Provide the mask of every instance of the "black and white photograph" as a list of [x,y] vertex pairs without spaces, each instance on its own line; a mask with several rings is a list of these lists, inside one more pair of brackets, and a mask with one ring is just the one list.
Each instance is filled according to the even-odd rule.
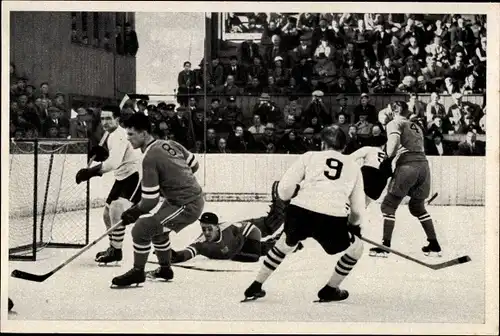
[[1,332],[274,333],[439,334],[498,335],[499,151],[500,5],[493,3],[391,3],[209,2],[3,1],[2,6],[2,123]]

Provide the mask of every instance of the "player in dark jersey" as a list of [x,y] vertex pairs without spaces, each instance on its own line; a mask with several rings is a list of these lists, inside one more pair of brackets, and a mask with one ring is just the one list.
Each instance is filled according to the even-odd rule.
[[[140,148],[144,154],[142,164],[141,202],[122,213],[122,224],[127,225],[135,222],[132,232],[134,251],[134,267],[123,275],[113,278],[112,284],[116,286],[127,286],[145,282],[145,267],[152,243],[154,247],[160,266],[156,271],[157,276],[170,281],[173,277],[173,272],[171,266],[171,253],[169,235],[170,231],[178,232],[198,219],[203,211],[204,201],[201,188],[194,175],[198,168],[198,163],[194,155],[177,142],[169,140],[155,140],[151,134],[151,123],[146,115],[137,112],[124,121],[128,139],[134,148]],[[164,198],[164,202],[159,203],[160,195]]]
[[[388,140],[386,149],[389,160],[393,160],[395,167],[393,175],[388,187],[388,191],[381,205],[381,210],[384,218],[383,239],[383,245],[390,247],[392,235],[395,224],[395,214],[401,202],[405,196],[410,196],[409,210],[412,215],[418,218],[427,236],[429,244],[421,249],[426,256],[432,253],[440,254],[441,248],[437,239],[432,219],[425,207],[425,200],[430,196],[430,184],[431,180],[429,164],[424,151],[424,136],[423,131],[419,125],[412,121],[408,120],[409,112],[407,104],[401,101],[392,103],[391,108],[394,113],[394,119],[387,124],[387,130]],[[369,255],[386,257],[388,253],[380,248],[372,248]]]

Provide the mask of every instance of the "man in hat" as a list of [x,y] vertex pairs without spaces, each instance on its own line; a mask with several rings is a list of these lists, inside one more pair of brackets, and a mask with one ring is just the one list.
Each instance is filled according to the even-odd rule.
[[282,115],[280,109],[272,102],[269,93],[262,93],[258,103],[254,106],[252,114],[256,114],[260,115],[263,123],[272,122],[276,122],[280,120]]
[[318,76],[320,81],[329,86],[333,85],[334,78],[337,74],[337,70],[333,62],[327,59],[326,53],[320,53],[317,58],[317,62],[314,68],[314,75]]
[[312,58],[314,51],[310,45],[308,39],[305,35],[301,35],[303,36],[300,36],[300,45],[293,49],[292,54],[293,60],[295,63],[299,63],[302,58],[308,59],[312,59]]
[[324,92],[317,90],[312,93],[312,98],[310,102],[305,109],[303,116],[304,119],[309,120],[315,117],[319,119],[321,124],[327,125],[332,123],[332,119],[331,114],[329,109],[326,105],[323,100]]
[[355,123],[359,121],[359,117],[362,113],[363,114],[367,116],[367,121],[371,123],[376,123],[377,121],[377,114],[375,106],[369,103],[369,99],[370,99],[369,95],[366,93],[362,93],[360,97],[360,104],[357,105],[354,110],[354,115],[355,119],[353,122]]
[[[202,231],[202,235],[185,249],[178,251],[172,251],[172,263],[177,263],[184,262],[193,258],[197,255],[202,255],[210,259],[223,260],[230,260],[242,262],[257,262],[261,255],[265,255],[282,233],[273,236],[282,226],[284,222],[284,212],[289,203],[281,200],[277,194],[278,181],[274,181],[272,189],[272,200],[269,213],[265,216],[241,221],[220,223],[218,217],[215,213],[207,212],[203,213],[199,220]],[[151,271],[148,276],[155,279],[155,274]],[[295,251],[299,250],[303,247],[299,245]],[[262,238],[269,238],[263,241]]]

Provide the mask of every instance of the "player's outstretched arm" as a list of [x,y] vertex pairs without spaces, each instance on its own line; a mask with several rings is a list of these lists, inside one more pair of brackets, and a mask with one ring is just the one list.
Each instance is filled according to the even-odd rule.
[[387,125],[387,134],[388,138],[386,147],[386,151],[388,158],[392,158],[396,153],[400,145],[400,140],[401,132],[399,129],[398,125],[393,121]]

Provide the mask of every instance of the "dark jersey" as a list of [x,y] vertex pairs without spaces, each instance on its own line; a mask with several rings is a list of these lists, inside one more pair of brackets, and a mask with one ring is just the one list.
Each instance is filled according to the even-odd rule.
[[239,222],[237,223],[224,223],[220,224],[221,233],[219,241],[211,242],[206,241],[204,236],[202,236],[195,242],[186,248],[192,255],[193,257],[199,254],[211,259],[231,259],[240,252],[245,242],[246,238],[253,228],[257,229],[251,222]]
[[202,190],[192,171],[197,162],[195,156],[180,144],[171,140],[155,140],[145,149],[142,165],[142,197],[148,199],[153,199],[162,196],[171,204],[181,206],[189,203],[194,200],[202,194]]
[[397,164],[402,164],[408,162],[416,162],[427,161],[424,149],[424,133],[419,125],[403,117],[396,116],[392,121],[387,124],[387,135],[396,134],[400,137],[400,147],[398,148],[395,160]]

